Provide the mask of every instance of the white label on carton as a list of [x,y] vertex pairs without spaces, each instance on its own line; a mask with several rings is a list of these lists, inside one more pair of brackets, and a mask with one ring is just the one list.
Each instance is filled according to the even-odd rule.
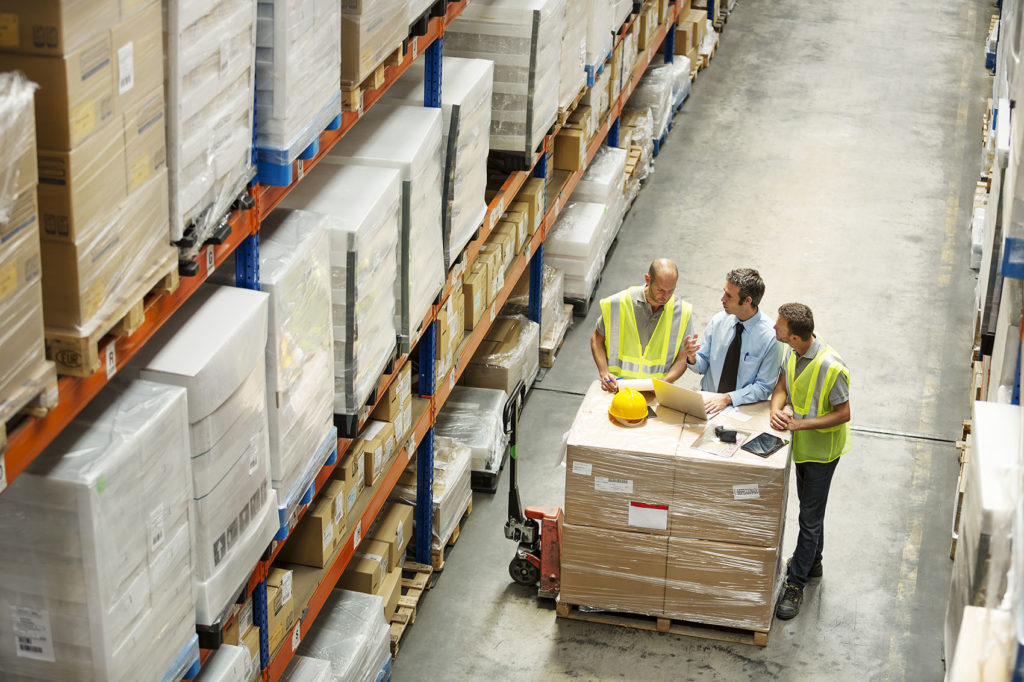
[[51,662],[55,661],[53,642],[51,632],[50,619],[48,611],[44,610],[11,605],[11,613],[13,630],[16,640],[16,650],[17,656],[36,660]]
[[355,505],[358,498],[358,489],[354,487],[348,492],[347,509],[351,510],[355,508]]
[[104,351],[106,376],[109,381],[117,372],[117,367],[115,347],[114,342],[109,342]]
[[493,302],[490,311],[490,318],[492,322],[493,322],[496,316],[496,302],[497,301]]
[[365,475],[365,462],[364,458],[360,456],[357,462],[357,479],[363,479]]
[[381,473],[383,462],[382,453],[382,449],[379,447],[375,449],[373,458],[374,462],[374,473],[375,477]]
[[334,524],[338,524],[344,517],[346,511],[345,507],[346,503],[346,499],[344,495],[339,495],[334,499],[333,506],[333,520]]
[[399,521],[397,526],[396,537],[397,546],[401,548],[404,544],[404,531],[403,522]]
[[239,627],[240,632],[245,633],[248,629],[254,625],[253,620],[253,607],[251,598],[247,598],[238,617]]
[[133,42],[130,41],[118,49],[118,89],[119,95],[123,95],[134,87],[134,73]]
[[359,546],[362,538],[361,527],[361,518],[357,523],[354,531],[353,540],[353,544],[354,548]]
[[410,436],[406,444],[406,453],[407,457],[411,459],[415,455],[417,446],[415,440],[414,436]]
[[149,519],[150,543],[150,550],[154,552],[161,546],[165,537],[164,520],[166,513],[165,507],[162,502],[151,513]]
[[291,571],[286,571],[282,577],[281,582],[281,604],[283,605],[289,602],[292,596],[292,589],[293,575]]
[[418,40],[414,38],[411,42],[412,52],[412,60],[415,61],[418,55]]
[[759,484],[749,484],[747,485],[734,485],[733,488],[734,500],[741,500],[760,499],[759,488]]
[[291,640],[291,644],[292,652],[296,651],[301,642],[301,621],[296,624],[293,630]]
[[333,540],[333,524],[329,523],[325,525],[324,530],[322,536],[322,550],[326,550],[330,545]]
[[595,491],[629,494],[633,494],[633,481],[628,479],[623,479],[604,477],[595,477]]
[[667,530],[668,512],[668,505],[654,504],[635,502],[630,502],[629,506],[628,521],[628,525],[632,527],[638,527],[657,530]]
[[206,263],[207,275],[212,274],[215,268],[215,254],[213,245],[208,245],[206,249]]
[[572,469],[572,473],[588,477],[592,475],[592,464],[588,463],[581,462],[575,461],[577,462],[573,462]]

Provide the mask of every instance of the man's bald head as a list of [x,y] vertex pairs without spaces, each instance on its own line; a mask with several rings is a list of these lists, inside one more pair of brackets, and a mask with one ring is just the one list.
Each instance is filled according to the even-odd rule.
[[660,277],[664,278],[669,277],[676,279],[678,278],[678,270],[673,261],[667,258],[657,258],[650,265],[648,273],[651,281],[656,281]]
[[651,263],[646,279],[645,296],[655,310],[666,304],[674,293],[678,277],[678,271],[676,266],[669,258],[658,258]]

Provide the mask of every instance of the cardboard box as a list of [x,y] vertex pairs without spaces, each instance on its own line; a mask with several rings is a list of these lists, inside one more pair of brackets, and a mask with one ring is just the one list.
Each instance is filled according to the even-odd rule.
[[598,120],[602,119],[605,113],[609,110],[611,98],[610,96],[611,84],[611,64],[606,64],[604,70],[596,76],[594,85],[585,91],[583,98],[581,100],[581,105],[590,106]]
[[112,53],[116,56],[115,73],[117,112],[123,112],[136,106],[158,87],[162,87],[164,78],[162,20],[162,3],[153,3],[113,27],[111,31]]
[[126,190],[131,194],[166,167],[166,132],[163,87],[160,85],[134,105],[124,111],[124,131]]
[[252,669],[258,673],[260,669],[260,633],[259,628],[254,627],[242,635],[240,644],[247,648],[251,657],[251,661]]
[[52,56],[62,56],[74,50],[83,43],[107,31],[119,20],[119,8],[117,0],[0,0],[0,51]]
[[322,568],[327,565],[335,547],[335,512],[334,499],[328,498],[321,494],[299,522],[279,553],[280,561]]
[[293,622],[293,571],[276,566],[272,566],[267,579],[267,609],[269,649],[273,653],[281,643]]
[[516,196],[516,202],[524,202],[527,207],[527,234],[531,236],[539,229],[545,213],[546,189],[545,178],[529,178]]
[[560,599],[563,603],[631,613],[660,615],[664,609],[665,595],[668,537],[591,528],[564,523],[562,536]]
[[385,621],[390,622],[395,614],[401,594],[402,570],[400,566],[392,570],[385,576],[380,585],[377,594],[382,597],[384,605],[384,615]]
[[473,330],[483,318],[486,308],[489,303],[488,297],[489,293],[489,274],[485,266],[482,270],[472,270],[467,272],[463,280],[464,312],[464,330]]
[[398,502],[389,502],[378,517],[369,532],[367,537],[389,544],[391,549],[390,554],[389,571],[402,564],[402,559],[412,538],[413,528],[414,507]]
[[383,472],[384,464],[390,460],[395,451],[395,428],[394,423],[370,420],[364,427],[361,437],[365,444],[363,448],[364,458],[364,482],[367,487],[372,487]]
[[356,438],[350,445],[332,472],[331,477],[342,481],[359,480],[363,480],[364,476],[364,461],[363,454],[365,445],[365,441]]
[[411,395],[411,363],[407,362],[402,365],[398,375],[391,382],[370,416],[375,420],[393,422],[397,418],[402,407]]
[[609,72],[608,90],[609,94],[609,103],[614,102],[618,96],[622,87],[623,65],[623,41],[619,41],[613,50],[611,60],[605,67]]
[[[514,352],[519,343],[520,335],[524,330],[520,320],[513,318],[498,318],[490,327],[463,375],[463,382],[469,386],[499,389],[509,394],[519,380],[523,378],[525,355],[518,357]],[[489,356],[507,354],[509,359],[500,365],[488,363]]]
[[366,538],[360,545],[354,554],[347,569],[340,579],[339,586],[343,588],[366,593],[378,594],[381,582],[387,574],[388,559],[390,550],[388,544]]
[[345,537],[347,529],[347,514],[349,510],[346,486],[344,481],[329,479],[320,494],[325,500],[329,500],[331,505],[335,539],[335,550]]
[[574,171],[584,168],[586,164],[586,150],[588,141],[584,130],[570,127],[563,127],[556,136],[554,142],[554,168],[559,170]]
[[668,617],[715,625],[765,631],[769,629],[776,601],[775,597],[780,581],[781,558],[776,547],[762,548],[673,537],[668,539],[668,551],[665,599],[665,613]]
[[568,122],[573,127],[582,130],[588,143],[592,139],[599,126],[600,119],[596,116],[592,107],[584,105],[580,105],[569,117]]
[[530,204],[524,201],[514,201],[509,210],[503,216],[502,222],[510,222],[515,225],[516,245],[516,253],[522,252],[531,234]]
[[413,426],[412,403],[412,398],[408,397],[399,412],[394,422],[395,436],[394,434],[395,443],[391,457],[386,458],[383,467],[385,470],[394,455],[395,455],[405,446],[407,438]]
[[701,43],[706,35],[707,29],[707,21],[708,17],[706,9],[691,9],[686,16],[686,20],[691,26],[693,47],[698,50]]

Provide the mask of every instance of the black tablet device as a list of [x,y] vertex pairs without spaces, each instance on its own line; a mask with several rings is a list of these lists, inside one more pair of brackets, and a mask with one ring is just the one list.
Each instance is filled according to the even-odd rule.
[[787,441],[767,432],[763,432],[742,444],[742,449],[762,457],[768,457],[788,443]]

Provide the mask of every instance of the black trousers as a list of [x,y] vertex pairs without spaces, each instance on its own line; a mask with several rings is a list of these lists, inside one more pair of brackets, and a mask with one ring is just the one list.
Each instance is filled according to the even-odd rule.
[[807,462],[794,464],[799,502],[799,534],[788,572],[787,583],[803,588],[807,582],[809,571],[814,563],[821,561],[824,544],[824,520],[831,481],[839,458],[829,463]]

